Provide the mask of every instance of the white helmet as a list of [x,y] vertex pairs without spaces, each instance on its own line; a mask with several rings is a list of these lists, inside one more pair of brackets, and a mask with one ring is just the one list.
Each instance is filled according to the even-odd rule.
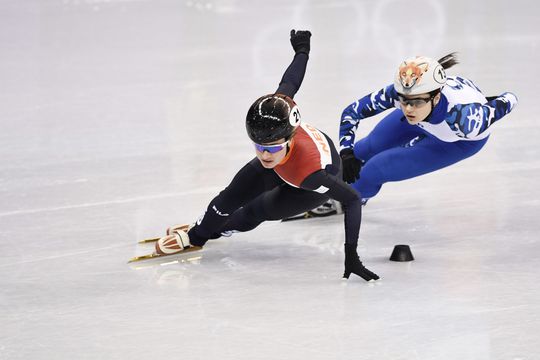
[[408,59],[401,63],[395,76],[394,85],[397,92],[404,95],[415,95],[427,93],[441,88],[445,85],[447,78],[445,71],[441,64],[435,60],[424,56],[416,56],[418,57]]

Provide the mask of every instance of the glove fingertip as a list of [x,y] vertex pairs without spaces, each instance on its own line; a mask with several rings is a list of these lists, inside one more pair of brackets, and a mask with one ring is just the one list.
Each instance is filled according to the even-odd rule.
[[295,31],[293,28],[290,32],[290,36],[294,36],[295,35]]

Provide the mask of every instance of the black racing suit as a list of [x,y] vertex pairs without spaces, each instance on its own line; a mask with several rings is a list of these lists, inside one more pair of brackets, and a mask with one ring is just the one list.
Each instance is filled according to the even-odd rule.
[[[347,255],[351,264],[357,260],[356,250],[361,220],[361,204],[359,196],[355,190],[341,180],[341,165],[340,158],[332,141],[323,133],[330,148],[331,160],[328,165],[308,175],[298,184],[292,185],[286,182],[272,169],[265,169],[256,157],[244,166],[235,176],[229,185],[210,202],[202,219],[188,233],[192,245],[202,246],[210,239],[219,238],[223,232],[235,230],[241,232],[252,230],[264,221],[283,219],[312,209],[324,203],[330,198],[341,202],[344,210],[346,261],[346,277],[353,271],[367,280],[379,278],[364,268],[371,275],[359,274],[356,270],[347,271]],[[305,73],[308,57],[306,53],[297,53],[284,74],[276,92],[293,98],[300,87]],[[301,165],[302,159],[298,159],[297,162]]]

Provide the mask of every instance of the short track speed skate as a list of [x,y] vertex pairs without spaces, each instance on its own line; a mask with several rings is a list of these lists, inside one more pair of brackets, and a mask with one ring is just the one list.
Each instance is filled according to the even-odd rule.
[[337,214],[343,213],[343,211],[340,202],[330,199],[318,207],[304,213],[292,216],[281,220],[283,222],[299,220],[308,219],[318,217],[325,217]]
[[135,257],[129,260],[128,263],[157,258],[166,256],[175,255],[201,250],[202,247],[190,245],[189,238],[187,232],[191,226],[186,224],[182,225],[178,225],[168,228],[165,236],[160,238],[150,238],[139,241],[140,244],[151,243],[155,243],[155,251],[150,254]]

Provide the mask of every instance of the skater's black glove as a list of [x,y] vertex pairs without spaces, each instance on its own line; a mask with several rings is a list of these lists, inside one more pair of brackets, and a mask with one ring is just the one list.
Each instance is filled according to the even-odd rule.
[[290,41],[295,52],[296,53],[304,53],[309,55],[310,49],[310,43],[311,31],[306,31],[298,30],[300,31],[291,30],[290,35]]
[[343,180],[347,183],[351,184],[358,180],[360,176],[360,170],[362,166],[362,161],[355,158],[354,154],[352,149],[344,149],[340,152],[340,156],[342,160],[343,170]]
[[345,244],[345,269],[343,277],[344,278],[348,279],[351,273],[355,274],[367,281],[374,280],[378,280],[379,276],[369,270],[363,265],[358,256],[356,249],[356,245]]

